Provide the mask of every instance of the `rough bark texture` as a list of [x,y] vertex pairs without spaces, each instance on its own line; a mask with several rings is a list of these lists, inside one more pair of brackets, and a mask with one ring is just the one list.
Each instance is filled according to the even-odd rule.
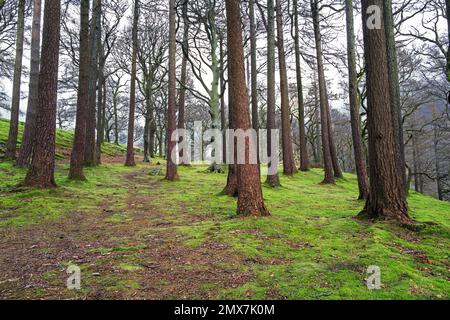
[[281,112],[282,134],[283,162],[283,170],[285,175],[291,176],[297,172],[293,154],[292,132],[291,125],[291,116],[289,104],[288,87],[288,83],[286,61],[284,44],[283,25],[283,17],[281,7],[281,0],[276,0],[277,34],[278,53],[279,61],[280,82],[281,98]]
[[135,0],[134,7],[134,13],[132,35],[132,60],[130,94],[130,100],[128,128],[127,147],[127,152],[125,166],[135,166],[134,147],[134,134],[135,120],[136,98],[136,86],[137,64],[138,29],[139,11],[139,0]]
[[47,58],[42,60],[39,78],[39,94],[37,110],[36,142],[32,161],[24,182],[25,185],[31,187],[50,188],[56,186],[54,178],[55,157],[56,131],[56,116],[59,52],[60,30],[60,0],[54,0],[45,2],[43,35],[42,52],[42,56]]
[[96,133],[95,135],[96,127],[96,116],[97,94],[98,68],[98,43],[97,39],[101,24],[100,22],[101,14],[101,0],[93,0],[93,16],[91,22],[89,40],[90,65],[89,74],[89,100],[86,115],[86,138],[84,160],[86,166],[96,166]]
[[372,5],[382,8],[383,0],[362,0],[364,43],[364,48],[367,73],[368,131],[369,136],[370,194],[364,210],[360,215],[372,219],[393,219],[405,224],[411,224],[412,222],[408,215],[405,191],[395,152],[396,144],[390,101],[388,60],[386,46],[386,36],[383,24],[381,29],[369,29],[366,22],[368,19],[367,8]]
[[77,105],[75,131],[74,142],[71,157],[69,177],[70,179],[81,180],[85,179],[83,169],[86,135],[86,113],[88,105],[89,95],[89,14],[89,9],[90,5],[89,0],[82,0],[80,10],[80,52],[79,75],[77,99]]
[[[244,59],[240,10],[240,0],[229,0],[226,2],[227,20],[228,43],[230,88],[233,99],[233,108],[236,115],[235,119],[235,125],[237,129],[247,130],[251,128],[250,116],[248,109],[248,95],[245,80],[245,72]],[[238,206],[237,211],[238,215],[249,216],[266,216],[271,214],[266,208],[262,196],[262,190],[259,171],[259,166],[256,164],[237,164],[237,168],[238,188],[239,192],[238,197]],[[249,141],[246,141],[246,151],[248,152],[251,147]]]
[[[326,100],[327,121],[328,125],[328,130],[330,149],[330,153],[332,161],[332,164],[335,178],[342,178],[343,174],[340,166],[335,143],[333,126],[332,122],[331,113],[331,109],[330,107],[328,98]],[[326,81],[325,84],[325,93],[326,97],[328,97],[328,91],[327,92]]]
[[172,156],[172,152],[176,147],[176,142],[171,139],[172,133],[176,131],[177,124],[176,123],[176,15],[175,0],[169,0],[169,41],[169,82],[168,84],[169,88],[168,99],[167,132],[166,136],[167,140],[167,159],[166,180],[173,181],[178,179],[177,167]]
[[258,119],[258,109],[257,74],[257,40],[256,33],[255,10],[255,0],[249,0],[250,22],[250,42],[251,50],[250,48],[251,64],[251,94],[252,126],[257,133],[259,128]]
[[[104,142],[104,122],[103,124],[104,116],[103,108],[104,94],[103,90],[105,78],[105,65],[104,46],[102,42],[102,34],[101,21],[99,18],[99,26],[97,34],[98,58],[99,63],[98,68],[98,84],[97,107],[97,118],[96,127],[97,131],[96,148],[95,154],[96,160],[96,164],[101,164],[102,143]],[[100,12],[102,12],[102,4],[100,0],[99,0]]]
[[348,73],[349,71],[349,89],[350,111],[351,120],[352,136],[356,170],[359,190],[359,199],[367,199],[369,192],[367,173],[361,138],[361,128],[359,108],[360,105],[358,100],[357,83],[356,58],[355,45],[354,25],[353,8],[353,4],[352,0],[346,0],[346,15],[347,37]]
[[307,146],[306,130],[305,125],[305,111],[304,107],[303,86],[302,81],[301,58],[300,42],[299,21],[298,4],[298,0],[293,0],[294,12],[294,43],[296,66],[297,92],[297,96],[299,124],[299,132],[300,154],[300,171],[309,171],[309,158]]
[[[223,192],[228,195],[234,197],[238,196],[237,172],[235,163],[237,162],[237,158],[236,149],[237,146],[235,141],[229,141],[234,144],[234,148],[228,148],[228,152],[231,152],[231,150],[234,150],[233,155],[234,162],[228,165],[228,171],[227,184]],[[236,129],[234,122],[235,112],[234,112],[232,95],[230,89],[228,91],[228,101],[229,125],[229,129]]]
[[28,104],[26,116],[26,120],[23,135],[20,149],[16,164],[20,167],[24,167],[28,165],[30,160],[35,140],[36,118],[36,111],[38,100],[39,73],[40,63],[41,15],[42,4],[40,0],[33,0],[33,15],[32,30],[31,47],[30,70],[29,92],[28,97]]
[[[275,15],[274,0],[268,0],[267,5],[268,9],[268,32],[267,37],[268,41],[267,48],[267,115],[267,128],[268,134],[272,129],[276,129],[275,116],[275,44]],[[280,181],[278,173],[278,163],[269,163],[269,170],[275,166],[277,174],[267,176],[266,184],[272,187],[280,186]],[[271,155],[271,149],[272,141],[270,133],[267,137],[268,146],[267,147],[267,151],[269,158]]]
[[315,40],[316,44],[317,66],[319,89],[320,106],[321,128],[322,144],[324,168],[325,176],[323,182],[326,184],[331,183],[331,184],[335,183],[333,172],[333,165],[331,155],[329,138],[330,138],[328,127],[329,126],[328,119],[328,109],[326,87],[322,55],[321,35],[319,22],[318,1],[316,0],[311,0],[311,6],[313,19]]
[[407,190],[406,167],[405,152],[403,130],[403,125],[401,105],[398,69],[397,52],[394,31],[394,24],[392,10],[392,0],[386,0],[383,2],[384,8],[384,22],[386,37],[386,45],[388,62],[389,78],[389,88],[391,108],[394,131],[396,143],[395,152],[398,160],[397,161],[402,179],[405,190]]
[[11,108],[11,115],[8,139],[6,145],[6,151],[5,158],[16,160],[16,155],[18,131],[19,122],[20,102],[20,91],[22,71],[22,65],[24,45],[24,34],[25,12],[25,0],[19,0],[18,5],[18,14],[16,38],[16,46],[15,61]]

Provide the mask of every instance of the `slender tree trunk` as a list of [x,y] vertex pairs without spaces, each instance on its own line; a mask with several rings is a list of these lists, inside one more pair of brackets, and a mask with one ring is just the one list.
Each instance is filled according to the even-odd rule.
[[[275,116],[275,105],[276,101],[275,94],[275,15],[274,0],[267,0],[268,20],[268,32],[267,37],[268,41],[267,46],[267,114],[267,129],[268,133],[267,138],[267,151],[269,158],[273,155],[271,154],[272,146],[272,141],[270,131],[276,129]],[[269,163],[269,173],[272,171],[277,172],[276,174],[267,176],[266,184],[272,187],[280,186],[280,181],[278,173],[278,162],[274,163]]]
[[81,180],[85,179],[83,168],[84,157],[86,138],[86,113],[89,101],[89,72],[90,64],[89,57],[89,12],[90,0],[81,0],[80,17],[80,53],[78,90],[76,120],[74,141],[71,158],[69,177],[70,179]]
[[118,112],[117,107],[118,101],[118,93],[117,91],[113,93],[113,104],[114,122],[114,144],[119,145],[119,138],[118,119]]
[[284,44],[283,25],[283,16],[281,6],[281,0],[276,0],[276,8],[277,32],[278,36],[277,38],[279,62],[280,78],[281,102],[281,111],[282,133],[283,163],[283,169],[285,175],[291,176],[297,172],[293,155],[292,132],[290,118],[291,120],[288,91],[288,83],[286,61]]
[[257,73],[257,38],[256,33],[255,10],[255,0],[249,0],[250,22],[250,28],[251,62],[251,86],[252,124],[253,128],[257,133],[259,129],[258,118],[258,108]]
[[221,128],[223,133],[222,137],[223,137],[222,149],[223,155],[223,163],[226,163],[227,148],[226,139],[226,116],[225,93],[225,56],[223,48],[223,35],[220,35],[220,76],[221,99],[220,103],[221,105]]
[[447,60],[447,66],[446,71],[447,79],[450,83],[450,5],[449,1],[446,1],[446,9],[447,23],[448,41]]
[[41,0],[33,0],[33,13],[32,32],[31,47],[30,70],[29,92],[26,119],[19,155],[17,159],[17,166],[24,167],[29,164],[35,140],[36,118],[36,111],[38,99],[39,74],[40,62],[41,20],[41,8],[42,10]]
[[405,190],[408,190],[406,175],[406,165],[404,145],[402,114],[400,96],[400,89],[398,71],[397,52],[394,31],[394,24],[392,10],[392,0],[385,0],[383,3],[384,7],[383,12],[385,18],[384,21],[386,37],[386,45],[388,61],[389,79],[389,86],[391,109],[396,143],[396,147],[395,151],[397,158],[399,168]]
[[[183,42],[182,46],[183,52],[181,71],[179,96],[178,125],[178,129],[183,130],[185,129],[185,101],[186,95],[187,73],[187,57],[189,54],[189,44],[188,40],[189,32],[189,22],[187,18],[188,5],[188,1],[184,0],[183,5],[183,19],[184,23]],[[180,146],[179,156],[180,160],[184,159],[184,153],[185,151],[183,147],[185,144],[184,138],[180,136],[179,144]],[[187,163],[181,162],[182,165]]]
[[434,123],[433,126],[433,137],[434,157],[435,162],[436,180],[438,198],[439,200],[443,200],[443,188],[441,182],[441,178],[440,174],[441,170],[439,162],[439,156],[438,158],[439,152],[438,126]]
[[177,125],[176,122],[176,13],[175,0],[169,0],[169,76],[169,80],[168,87],[169,85],[168,103],[167,126],[167,133],[166,137],[167,141],[167,159],[166,180],[173,181],[178,179],[177,168],[173,158],[173,152],[176,147],[176,142],[171,139],[173,134],[176,130]]
[[[233,150],[233,159],[232,163],[228,165],[228,171],[227,184],[223,192],[228,195],[234,197],[238,196],[238,190],[237,169],[236,165],[237,161],[237,154],[236,152],[237,148],[237,144],[234,139],[229,141],[229,145],[234,144],[234,148],[229,147],[228,150],[229,154]],[[230,130],[236,130],[235,121],[235,112],[233,106],[234,105],[233,101],[233,97],[230,88],[228,90],[228,113],[229,117],[228,126]]]
[[25,0],[18,0],[18,14],[16,38],[16,51],[14,72],[12,96],[11,111],[10,125],[8,138],[6,146],[6,158],[9,159],[15,160],[16,158],[17,141],[19,125],[20,102],[22,67],[24,45],[24,35],[25,13]]
[[93,0],[93,15],[91,20],[89,40],[90,65],[89,76],[89,101],[86,116],[86,138],[84,160],[86,166],[96,166],[96,133],[95,135],[96,127],[96,115],[97,93],[98,69],[98,43],[97,38],[100,31],[101,4],[101,0]]
[[311,0],[311,5],[314,28],[316,47],[317,61],[317,65],[319,88],[320,104],[321,126],[323,157],[325,177],[322,183],[327,184],[334,184],[335,182],[333,171],[333,165],[331,156],[328,125],[329,127],[328,118],[328,110],[326,89],[326,85],[324,75],[324,70],[322,56],[322,47],[319,19],[318,4],[318,0]]
[[39,94],[37,110],[36,142],[32,159],[31,165],[27,173],[24,184],[29,187],[51,188],[56,186],[54,177],[55,159],[56,129],[57,86],[58,82],[59,51],[60,31],[60,11],[61,7],[60,0],[45,1],[43,37],[42,50],[42,56],[47,58],[42,59],[39,78]]
[[102,36],[101,23],[99,30],[97,34],[98,50],[99,57],[98,58],[99,63],[98,76],[98,84],[97,107],[97,121],[96,125],[97,131],[96,150],[95,154],[96,158],[96,164],[101,164],[102,145],[104,141],[104,122],[103,105],[104,93],[103,88],[105,80],[105,76],[104,72],[105,66],[105,59],[104,46],[102,42]]
[[[228,0],[226,3],[228,40],[229,70],[230,88],[233,99],[233,106],[236,116],[234,117],[236,129],[241,129],[245,131],[251,128],[250,116],[248,110],[248,95],[245,82],[245,71],[240,10],[240,0]],[[238,215],[249,216],[266,216],[271,214],[266,208],[263,200],[259,169],[258,164],[249,164],[237,164],[237,168],[238,188],[239,192],[238,197],[238,207],[237,211]],[[250,152],[251,148],[250,141],[246,141],[246,151]]]
[[133,29],[132,32],[132,68],[131,75],[130,98],[130,102],[129,113],[127,145],[126,166],[135,166],[134,143],[135,114],[136,104],[136,87],[137,65],[138,36],[139,5],[139,0],[135,0],[134,5]]
[[417,149],[417,140],[416,135],[417,134],[413,133],[412,138],[413,162],[414,178],[414,187],[416,192],[420,192],[420,182],[421,176],[419,170],[418,150]]
[[361,123],[359,108],[358,94],[357,89],[358,85],[357,81],[356,60],[354,27],[353,6],[353,0],[346,0],[346,16],[347,38],[348,71],[349,73],[349,90],[350,110],[353,146],[355,160],[355,164],[358,182],[359,192],[359,199],[367,199],[369,192],[368,180],[367,175],[366,166],[361,139]]
[[[327,112],[328,134],[329,136],[330,152],[335,179],[336,178],[343,178],[343,175],[342,170],[340,166],[335,143],[332,120],[331,115],[331,109],[330,107],[328,98],[326,99]],[[325,94],[327,98],[328,96],[328,93],[327,88],[325,84]]]
[[298,110],[299,116],[299,131],[300,153],[300,171],[309,171],[309,157],[308,153],[307,144],[305,122],[305,111],[304,107],[303,86],[302,81],[301,58],[300,42],[299,21],[298,4],[298,0],[293,0],[294,12],[294,41],[295,53],[296,67],[297,89]]
[[[412,220],[408,217],[405,189],[395,153],[396,147],[396,139],[391,110],[390,100],[388,58],[386,47],[386,35],[383,23],[380,29],[374,28],[369,29],[368,22],[370,17],[367,12],[369,6],[377,6],[382,9],[383,0],[362,0],[364,46],[367,74],[367,94],[368,112],[369,154],[370,194],[361,216],[373,219],[389,219],[396,220],[403,224],[411,224]],[[384,14],[380,17],[384,21]]]
[[[149,153],[150,149],[149,147],[150,127],[150,120],[148,115],[145,115],[144,134],[143,141],[144,139],[144,157],[143,162],[150,163],[150,158]],[[147,111],[148,113],[148,108]]]

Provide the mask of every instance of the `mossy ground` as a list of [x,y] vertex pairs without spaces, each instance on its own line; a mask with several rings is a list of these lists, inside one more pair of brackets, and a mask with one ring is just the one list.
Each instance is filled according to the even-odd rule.
[[[67,179],[68,166],[64,161],[58,164],[56,175],[58,188],[51,190],[16,190],[15,186],[23,179],[26,172],[5,161],[0,168],[0,298],[107,298],[156,299],[160,298],[291,299],[450,299],[450,265],[448,256],[450,244],[450,204],[414,193],[409,196],[410,213],[420,225],[417,231],[408,230],[389,222],[364,223],[354,219],[365,203],[356,200],[357,184],[354,175],[347,175],[334,186],[321,186],[322,170],[315,169],[307,173],[298,173],[292,178],[281,177],[282,187],[276,189],[264,187],[264,197],[272,216],[265,218],[240,218],[235,215],[236,200],[220,194],[226,182],[226,174],[205,173],[206,167],[179,167],[180,181],[168,182],[153,173],[164,166],[140,163],[134,168],[126,168],[119,162],[86,169],[87,182],[72,182]],[[82,267],[82,288],[78,292],[65,289],[67,275],[64,271],[70,263]],[[372,265],[380,266],[382,289],[370,291],[366,285],[367,267]],[[160,158],[152,162],[165,164]]]

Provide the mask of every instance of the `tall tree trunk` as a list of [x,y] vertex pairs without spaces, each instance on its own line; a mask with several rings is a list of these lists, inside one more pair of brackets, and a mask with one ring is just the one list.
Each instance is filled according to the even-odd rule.
[[441,171],[438,154],[439,156],[439,140],[438,131],[438,127],[435,122],[433,125],[433,137],[434,157],[435,162],[436,180],[438,198],[439,200],[443,200],[443,188],[442,186],[440,173]]
[[[237,144],[234,138],[229,141],[229,145],[234,144],[234,148],[229,147],[227,151],[229,153],[233,150],[233,159],[232,163],[228,165],[228,171],[227,184],[223,192],[228,195],[234,197],[238,196],[238,190],[237,169],[236,165],[237,161]],[[235,112],[233,106],[234,106],[232,93],[229,86],[228,91],[228,116],[229,120],[228,122],[228,126],[230,130],[236,130],[235,121]]]
[[[234,118],[236,128],[241,129],[245,131],[251,128],[250,117],[248,109],[248,95],[245,82],[245,72],[240,9],[240,0],[226,0],[229,65],[229,70],[230,88],[233,99],[233,108],[236,115]],[[237,164],[238,191],[238,206],[237,211],[238,215],[249,216],[266,216],[271,214],[266,208],[263,200],[261,183],[258,164]],[[246,141],[245,151],[251,151],[250,141]]]
[[[268,16],[267,53],[267,129],[268,133],[267,138],[267,153],[270,159],[272,155],[271,153],[272,147],[271,130],[276,130],[275,115],[275,105],[276,101],[275,94],[275,13],[274,0],[268,0],[267,3]],[[272,187],[276,187],[280,185],[280,181],[278,173],[278,162],[274,163],[269,163],[269,173],[272,171],[277,173],[272,175],[268,174],[266,184]]]
[[258,108],[257,73],[257,38],[256,33],[255,10],[255,0],[249,0],[250,22],[250,42],[251,50],[250,48],[251,64],[251,93],[252,127],[257,133],[259,129],[258,118]]
[[346,0],[346,16],[347,38],[348,71],[349,73],[349,90],[350,110],[353,146],[355,160],[355,164],[358,182],[359,194],[359,199],[367,199],[369,192],[368,180],[367,175],[366,166],[361,139],[361,123],[357,87],[358,87],[356,65],[355,39],[354,28],[353,5],[353,0]]
[[69,177],[70,179],[81,180],[85,179],[83,168],[84,157],[86,138],[86,113],[89,101],[89,70],[90,66],[89,55],[89,14],[90,0],[81,0],[80,17],[80,53],[78,89],[77,98],[77,105],[75,131],[74,141],[71,158]]
[[412,142],[413,160],[414,180],[414,187],[416,192],[421,192],[420,189],[421,181],[420,183],[421,178],[420,171],[419,166],[420,168],[418,156],[417,142],[417,138],[415,133],[413,133],[412,136]]
[[10,125],[8,138],[6,146],[6,158],[9,159],[15,160],[16,158],[17,141],[19,124],[20,102],[22,67],[24,44],[24,34],[25,12],[25,0],[18,0],[18,14],[16,38],[16,49],[12,96]]
[[[143,146],[144,150],[144,157],[143,162],[148,163],[150,163],[150,158],[149,154],[150,148],[149,148],[150,128],[150,120],[148,114],[145,115],[144,134],[143,132],[144,138],[143,136],[144,144]],[[148,113],[148,108],[147,111]]]
[[320,28],[319,20],[318,1],[316,0],[311,0],[311,8],[313,20],[315,40],[316,44],[317,64],[318,78],[319,86],[321,129],[323,157],[325,176],[322,183],[329,184],[334,184],[335,182],[333,172],[333,168],[329,138],[330,138],[328,127],[329,126],[328,119],[328,109],[326,87],[322,55],[322,46]]
[[55,159],[56,129],[57,86],[58,82],[59,51],[60,31],[60,11],[61,7],[60,0],[45,1],[44,19],[42,52],[42,56],[47,58],[42,59],[39,78],[39,94],[37,110],[36,142],[32,159],[31,165],[27,173],[24,184],[29,187],[51,188],[56,186],[54,177]]
[[[188,5],[188,1],[184,0],[183,5],[183,16],[184,26],[182,47],[183,53],[181,70],[180,85],[179,96],[178,125],[178,129],[183,130],[185,129],[185,101],[186,95],[187,73],[187,57],[189,54],[189,44],[188,40],[189,32],[189,22],[187,18]],[[179,156],[180,160],[184,159],[184,147],[186,142],[182,136],[179,141],[180,147]],[[187,164],[182,162],[181,164]]]
[[297,92],[299,124],[299,131],[300,153],[300,171],[309,171],[309,157],[308,153],[307,144],[305,122],[305,111],[304,107],[303,86],[302,81],[301,58],[300,42],[299,21],[298,4],[298,0],[293,0],[294,12],[294,42],[295,52],[296,68],[297,88]]
[[113,94],[113,104],[114,122],[114,144],[119,145],[119,138],[118,119],[118,112],[117,108],[118,102],[118,91],[115,91]]
[[[331,115],[331,109],[330,107],[328,98],[326,99],[327,113],[328,132],[329,138],[330,150],[330,154],[331,156],[333,169],[335,178],[343,178],[343,174],[340,166],[335,143],[332,120]],[[326,97],[328,97],[328,93],[327,88],[325,83],[325,92]]]
[[[363,0],[362,3],[365,59],[367,72],[367,100],[368,106],[367,113],[369,141],[369,155],[370,193],[364,210],[360,215],[372,219],[393,219],[405,224],[411,224],[412,222],[408,215],[405,189],[395,153],[396,147],[396,139],[391,110],[390,99],[388,60],[386,44],[386,35],[383,23],[380,29],[374,28],[370,29],[367,23],[370,17],[368,13],[368,7],[375,6],[382,8],[383,0]],[[383,13],[380,18],[384,21]]]
[[30,70],[29,92],[28,99],[28,104],[26,116],[26,120],[19,155],[17,159],[17,166],[24,167],[28,165],[30,160],[35,140],[36,118],[36,111],[38,99],[39,74],[40,62],[40,51],[41,29],[41,13],[42,5],[41,0],[33,0],[33,15],[32,30],[31,47]]
[[223,159],[223,163],[226,163],[227,148],[226,139],[226,115],[225,92],[225,56],[223,48],[223,36],[221,33],[219,42],[220,44],[220,77],[221,99],[220,103],[221,105],[221,127],[223,134],[222,133],[223,140],[222,147]]
[[104,121],[103,107],[104,93],[103,88],[105,80],[105,76],[104,72],[105,66],[105,57],[104,46],[102,42],[102,38],[101,21],[99,30],[97,34],[98,52],[99,69],[98,70],[98,84],[97,107],[97,121],[96,125],[97,131],[96,150],[95,154],[96,158],[96,164],[101,164],[102,145],[104,141]]
[[448,41],[447,60],[447,66],[446,71],[447,79],[450,83],[450,5],[449,1],[446,1],[446,9],[447,23]]
[[168,82],[169,89],[168,100],[167,123],[167,133],[166,137],[167,141],[167,159],[166,180],[173,181],[178,179],[177,168],[173,158],[173,152],[176,147],[176,142],[171,139],[173,134],[176,130],[177,125],[176,122],[176,13],[175,0],[169,0],[169,77],[169,84]]
[[283,170],[285,175],[291,176],[297,172],[293,155],[292,132],[290,118],[291,120],[288,91],[288,84],[285,49],[284,46],[283,23],[283,17],[281,4],[281,0],[276,0],[277,37],[278,51],[279,63],[280,79],[281,101],[281,112],[282,134],[283,162]]
[[89,76],[89,100],[86,115],[86,138],[84,160],[86,166],[96,166],[96,133],[95,135],[96,127],[96,116],[97,94],[98,70],[98,42],[97,40],[101,25],[101,0],[93,0],[93,15],[91,22],[89,40],[90,65]]
[[134,5],[133,30],[132,28],[132,62],[131,75],[130,98],[129,116],[128,123],[127,152],[125,166],[135,166],[134,143],[135,114],[136,104],[136,87],[137,65],[138,36],[139,5],[139,0],[135,0]]
[[396,144],[395,152],[398,160],[397,161],[405,190],[408,190],[406,175],[406,165],[404,145],[403,128],[402,114],[400,96],[400,91],[398,71],[397,52],[394,31],[394,24],[392,10],[392,0],[385,0],[383,3],[384,24],[386,36],[386,45],[388,62],[389,78],[389,88],[391,108]]

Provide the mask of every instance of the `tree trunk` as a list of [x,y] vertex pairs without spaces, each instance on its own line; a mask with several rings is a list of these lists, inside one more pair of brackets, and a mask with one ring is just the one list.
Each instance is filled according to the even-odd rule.
[[36,120],[36,111],[38,99],[39,74],[40,62],[40,51],[41,29],[41,11],[42,5],[41,0],[33,0],[33,13],[32,32],[31,47],[30,70],[29,92],[28,99],[28,104],[26,116],[26,120],[20,149],[16,165],[23,168],[29,164],[35,140]]
[[325,177],[322,183],[327,184],[334,184],[335,182],[333,171],[333,165],[331,155],[330,142],[329,138],[330,138],[328,127],[329,126],[328,119],[328,108],[325,78],[324,75],[324,70],[322,56],[322,47],[319,19],[318,4],[318,0],[311,0],[311,6],[314,28],[315,40],[316,44],[317,64],[320,104],[321,126],[323,157]]
[[175,0],[169,0],[169,76],[169,80],[168,84],[169,88],[168,100],[167,129],[167,133],[166,137],[167,141],[167,159],[166,180],[173,181],[178,179],[177,168],[173,158],[174,157],[173,152],[176,147],[176,142],[171,139],[173,134],[176,130],[177,125],[176,122],[176,13]]
[[251,64],[251,94],[252,126],[254,130],[258,133],[259,128],[258,119],[258,108],[257,73],[257,39],[256,34],[255,11],[255,0],[249,0],[250,22],[250,42],[251,50],[250,48]]
[[[271,158],[272,142],[270,131],[276,129],[275,116],[275,105],[276,101],[275,94],[275,15],[274,0],[268,0],[267,4],[268,8],[268,32],[267,37],[268,41],[267,46],[267,114],[267,129],[268,133],[267,138],[267,155]],[[272,187],[280,186],[280,181],[278,173],[272,175],[268,174],[266,184]],[[273,167],[275,172],[278,172],[278,163],[269,163],[269,174]]]
[[105,78],[104,70],[105,68],[105,59],[104,46],[102,42],[102,35],[101,24],[97,34],[98,52],[99,69],[98,70],[98,84],[97,107],[97,121],[96,125],[97,131],[96,150],[95,154],[96,158],[96,164],[101,164],[102,143],[104,142],[104,126],[103,119],[104,121],[103,106],[104,94],[103,89]]
[[420,183],[421,178],[420,171],[419,167],[420,167],[419,163],[417,145],[417,140],[416,135],[414,132],[412,135],[412,140],[413,160],[414,180],[414,188],[416,192],[421,192],[420,189],[421,181]]
[[18,0],[18,16],[16,38],[16,51],[14,73],[12,96],[11,111],[10,125],[8,138],[6,146],[6,158],[9,159],[15,160],[16,158],[17,141],[19,125],[20,101],[21,97],[20,96],[21,92],[20,88],[21,84],[22,69],[22,65],[24,46],[24,35],[25,13],[25,0]]
[[446,71],[447,79],[450,83],[450,5],[449,1],[446,1],[446,11],[447,23],[448,41],[447,60],[447,66]]
[[[405,189],[395,153],[396,147],[396,139],[391,110],[390,100],[389,81],[388,59],[386,47],[386,36],[383,23],[380,29],[375,28],[369,29],[367,22],[369,18],[367,11],[369,6],[377,6],[382,9],[383,0],[362,0],[364,43],[364,48],[367,73],[367,94],[368,112],[367,116],[369,140],[369,154],[370,194],[361,216],[373,219],[391,219],[396,220],[403,224],[411,224],[412,220],[408,217]],[[380,17],[384,20],[384,14]]]
[[443,200],[443,188],[441,182],[441,178],[440,174],[441,170],[439,162],[439,156],[438,158],[439,150],[438,127],[435,122],[433,125],[433,137],[434,157],[435,162],[436,180],[438,198],[439,200]]
[[223,134],[222,133],[223,141],[222,145],[223,151],[222,149],[223,157],[223,163],[226,163],[227,148],[226,139],[226,116],[225,93],[225,56],[223,48],[223,36],[221,33],[219,42],[220,44],[220,77],[221,99],[221,127]]
[[36,142],[32,159],[31,165],[27,173],[24,184],[29,187],[49,188],[57,186],[54,179],[55,157],[56,131],[57,86],[58,82],[59,50],[60,32],[60,11],[61,7],[60,0],[45,1],[43,37],[42,50],[42,56],[47,58],[42,59],[39,78],[39,95],[37,109]]
[[90,0],[81,0],[80,17],[80,54],[79,71],[78,92],[77,103],[76,120],[74,142],[71,157],[69,179],[84,180],[83,166],[86,138],[86,113],[89,101],[89,70],[90,66],[89,55],[89,12]]
[[[248,109],[248,94],[245,82],[245,71],[240,11],[240,0],[230,0],[226,2],[227,21],[228,43],[229,69],[230,88],[233,99],[234,119],[236,128],[241,129],[245,131],[251,128],[250,116]],[[237,211],[238,215],[247,216],[266,216],[270,214],[265,206],[262,195],[262,190],[258,164],[237,164],[238,194],[238,206]],[[245,151],[250,152],[251,148],[250,141],[246,141]],[[256,146],[253,146],[254,151]]]
[[307,144],[305,122],[305,111],[304,107],[303,86],[302,81],[301,58],[300,42],[299,21],[298,4],[298,0],[293,0],[294,12],[294,42],[295,52],[296,68],[297,88],[297,92],[299,123],[299,131],[300,153],[300,171],[309,171],[309,157],[307,148]]
[[293,155],[292,132],[290,118],[291,120],[288,91],[288,83],[286,61],[284,44],[283,25],[283,17],[281,7],[281,0],[276,0],[276,8],[277,32],[278,36],[277,39],[279,63],[280,80],[281,100],[281,111],[282,133],[283,163],[283,170],[285,175],[291,176],[297,172]]
[[135,0],[134,5],[133,30],[132,28],[132,66],[131,75],[130,98],[130,102],[129,113],[127,145],[126,166],[135,166],[134,147],[134,134],[135,120],[136,98],[136,87],[137,65],[138,36],[139,5],[139,0]]
[[355,164],[358,182],[359,194],[359,199],[367,199],[369,192],[367,173],[361,139],[361,130],[359,106],[357,87],[358,87],[357,79],[356,62],[355,42],[354,27],[353,6],[352,0],[346,0],[346,16],[347,38],[348,69],[349,75],[349,90],[350,110],[353,146],[355,160]]
[[[183,18],[184,24],[183,41],[182,45],[183,53],[181,70],[180,85],[179,97],[178,124],[178,129],[183,130],[185,129],[185,101],[186,95],[187,73],[187,57],[189,54],[189,44],[188,40],[189,32],[189,22],[187,18],[188,2],[187,0],[184,0],[183,5]],[[180,136],[179,144],[180,148],[179,155],[180,160],[184,159],[184,153],[185,151],[183,147],[185,143],[184,138]],[[182,165],[187,163],[181,162]]]
[[398,160],[397,161],[405,190],[408,190],[406,175],[406,166],[404,141],[403,132],[403,125],[400,95],[400,91],[398,70],[397,54],[394,31],[394,24],[392,10],[392,0],[385,0],[383,3],[384,24],[386,36],[386,45],[388,62],[389,78],[389,86],[391,109],[396,145],[395,152]]
[[[335,178],[343,178],[343,174],[340,166],[335,143],[332,120],[331,115],[331,109],[330,107],[328,98],[326,99],[327,113],[328,132],[329,138],[330,150],[330,154],[331,156],[333,169]],[[326,97],[328,97],[328,93],[327,88],[325,83],[325,92]]]
[[[238,196],[238,189],[237,170],[236,166],[237,160],[237,155],[236,151],[237,149],[237,145],[235,140],[231,141],[230,139],[229,144],[234,143],[234,148],[228,148],[228,152],[231,152],[233,149],[233,159],[232,163],[228,165],[228,171],[227,184],[223,192],[228,195],[234,197]],[[230,88],[228,90],[228,113],[229,117],[228,126],[230,130],[236,129],[235,124],[235,114],[233,106],[233,99],[232,94]]]
[[118,102],[118,91],[115,91],[113,94],[113,104],[114,122],[114,144],[119,145],[119,138],[118,119],[118,112],[117,108]]

